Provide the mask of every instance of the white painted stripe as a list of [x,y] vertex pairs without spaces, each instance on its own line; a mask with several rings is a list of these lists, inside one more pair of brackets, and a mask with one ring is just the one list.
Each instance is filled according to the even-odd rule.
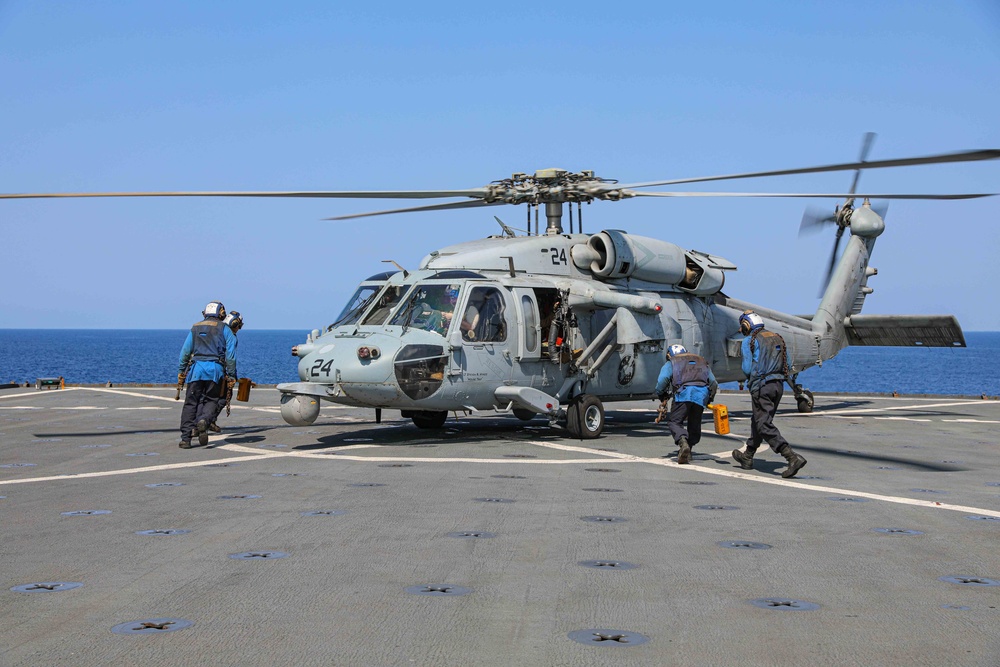
[[967,418],[961,418],[957,419],[941,419],[942,422],[974,423],[995,424],[1000,424],[1000,421],[994,420],[983,420]]
[[243,456],[223,459],[205,460],[128,469],[48,476],[44,477],[13,479],[0,481],[0,485],[7,485],[59,480],[92,478],[180,469],[206,466],[211,464],[239,462],[279,457],[284,455],[279,453],[266,453],[262,454],[258,451],[251,456]]
[[[130,391],[119,390],[108,388],[99,388],[86,387],[78,389],[88,391],[120,395],[174,402],[173,396],[161,396]],[[180,404],[181,400],[176,402]]]
[[[183,399],[176,400],[171,396],[160,396],[106,388],[95,388],[88,387],[84,388],[78,388],[90,391],[109,393],[165,401],[175,402],[179,406],[183,405]],[[233,403],[230,408],[236,409],[274,413],[280,412],[280,408],[244,406]]]
[[[308,452],[291,451],[279,453],[282,456],[304,458],[317,458],[327,460],[342,460],[362,462],[411,462],[434,463],[438,462],[461,463],[489,463],[522,464],[561,465],[572,464],[604,464],[608,462],[606,458],[549,460],[541,459],[513,459],[507,458],[501,459],[461,457],[411,457],[389,456],[354,456],[337,454],[333,455],[331,451],[339,452],[353,448],[381,448],[383,445],[356,445],[352,447],[337,447],[324,453],[312,451]],[[226,445],[220,448],[230,451],[251,453],[256,454],[260,450],[238,445]],[[596,452],[599,456],[603,452]]]
[[849,415],[863,413],[882,412],[892,410],[910,410],[943,407],[953,407],[975,405],[989,405],[994,407],[1000,405],[1000,401],[976,400],[978,401],[959,401],[944,403],[921,404],[900,406],[891,406],[876,408],[846,408],[829,411],[818,410],[812,413],[790,413],[785,416],[813,417],[822,416]]
[[839,496],[860,497],[894,503],[934,509],[944,509],[1000,518],[1000,511],[909,498],[862,492],[846,489],[808,484],[790,479],[774,478],[726,470],[721,470],[687,464],[681,465],[671,460],[659,458],[645,458],[614,452],[607,452],[549,442],[530,442],[537,446],[581,453],[600,454],[627,462],[642,462],[694,472],[728,477],[761,483],[833,494]]
[[71,407],[55,406],[51,406],[45,409],[54,410],[104,410],[108,407],[98,406],[75,406]]
[[19,398],[35,398],[52,395],[57,395],[61,392],[78,390],[79,388],[70,387],[62,390],[36,390],[28,392],[22,392],[11,394],[7,394],[0,396],[0,399]]
[[40,410],[45,408],[39,406],[0,406],[0,410]]
[[874,419],[879,420],[905,421],[916,422],[930,422],[933,420],[929,419],[912,418],[904,417],[874,417]]

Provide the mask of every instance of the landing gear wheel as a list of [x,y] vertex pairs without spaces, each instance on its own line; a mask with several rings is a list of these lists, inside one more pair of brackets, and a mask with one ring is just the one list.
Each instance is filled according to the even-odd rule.
[[602,434],[605,422],[602,402],[596,396],[585,394],[572,400],[567,410],[567,429],[572,436],[583,439],[593,439],[598,437]]
[[536,415],[536,413],[522,408],[513,408],[512,413],[517,418],[522,421],[529,421],[533,419]]
[[442,428],[448,416],[446,411],[425,411],[412,414],[411,419],[416,426],[421,429],[438,429]]
[[814,403],[814,397],[811,391],[804,388],[796,398],[797,402],[798,412],[803,413],[810,413],[813,411]]

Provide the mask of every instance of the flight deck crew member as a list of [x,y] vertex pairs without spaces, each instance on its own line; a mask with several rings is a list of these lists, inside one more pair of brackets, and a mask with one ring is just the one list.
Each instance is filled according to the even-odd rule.
[[742,369],[747,378],[752,401],[751,437],[746,442],[745,451],[733,450],[732,455],[742,469],[749,470],[753,468],[753,457],[762,441],[766,441],[775,452],[780,454],[788,461],[788,466],[781,476],[785,478],[793,477],[808,461],[793,451],[773,423],[773,418],[783,394],[783,385],[787,378],[790,357],[783,338],[777,333],[766,331],[763,319],[752,311],[745,311],[739,319],[741,332],[744,336],[742,344]]
[[[186,395],[181,417],[181,433],[180,448],[191,448],[191,437],[196,435],[201,445],[208,445],[207,425],[214,415],[226,378],[236,379],[236,338],[224,322],[226,312],[222,302],[214,301],[208,304],[203,312],[204,320],[193,325],[180,353],[178,382],[187,381]],[[190,370],[187,365],[193,361]]]
[[667,351],[667,360],[661,369],[655,390],[658,397],[664,399],[672,394],[674,398],[668,421],[669,430],[679,448],[677,459],[678,464],[690,464],[691,450],[701,439],[701,423],[704,407],[714,399],[718,386],[716,379],[705,359],[698,355],[690,353],[681,345],[670,345]]
[[[222,429],[217,425],[216,421],[228,402],[232,391],[232,384],[231,379],[238,377],[238,372],[234,369],[232,377],[227,379],[226,386],[222,391],[222,395],[217,401],[217,407],[209,420],[207,429],[218,434]],[[238,345],[238,333],[245,324],[239,311],[232,310],[227,313],[224,322],[229,328],[236,340],[233,346],[233,357],[236,358]]]

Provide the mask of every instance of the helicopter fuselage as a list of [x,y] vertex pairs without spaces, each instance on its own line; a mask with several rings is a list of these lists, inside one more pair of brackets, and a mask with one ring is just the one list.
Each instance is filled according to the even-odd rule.
[[[299,382],[281,385],[285,420],[302,426],[316,417],[320,400],[358,407],[401,409],[405,414],[469,410],[516,410],[553,415],[576,396],[586,393],[607,401],[652,397],[666,347],[677,342],[708,360],[719,382],[742,380],[738,318],[751,305],[722,295],[723,271],[736,268],[721,258],[683,250],[671,244],[612,231],[593,235],[571,234],[509,238],[495,237],[445,248],[426,256],[419,271],[384,274],[365,281],[339,320],[297,347]],[[773,330],[785,336],[796,372],[819,362],[818,343],[808,320],[757,308]],[[440,295],[448,293],[449,303],[442,305]]]

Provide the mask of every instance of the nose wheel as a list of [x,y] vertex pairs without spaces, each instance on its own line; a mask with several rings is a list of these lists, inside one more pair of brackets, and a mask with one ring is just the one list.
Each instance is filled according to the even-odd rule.
[[442,428],[449,414],[445,411],[420,411],[409,415],[415,426],[421,429],[438,429]]

